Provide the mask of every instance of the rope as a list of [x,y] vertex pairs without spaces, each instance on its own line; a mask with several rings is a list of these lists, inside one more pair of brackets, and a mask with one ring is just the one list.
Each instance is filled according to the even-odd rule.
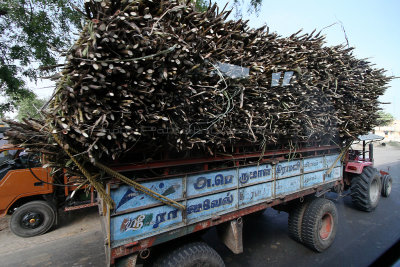
[[[137,190],[143,192],[151,197],[156,199],[167,205],[183,210],[185,210],[185,206],[177,202],[154,191],[140,184],[117,172],[97,161],[91,162],[87,157],[83,156],[85,160],[89,161],[95,166],[104,171],[113,177],[133,187]],[[71,158],[81,171],[88,179],[93,184],[92,180],[97,183],[83,167],[77,161],[70,153],[69,151],[64,148],[61,144],[61,142],[55,134],[53,135],[59,145],[63,147],[66,152]],[[100,194],[104,199],[106,195],[112,202],[112,207],[114,207],[114,203],[110,196],[106,193],[99,183],[98,184],[104,192],[104,195]],[[70,148],[71,152],[77,153],[76,149]],[[92,178],[90,180],[87,175]],[[97,191],[97,187],[95,186],[95,187]],[[105,202],[109,203],[108,201]]]
[[348,150],[350,147],[352,143],[350,143],[346,148],[342,150],[338,157],[337,157],[335,161],[332,165],[328,170],[326,173],[327,175],[331,175],[330,174],[335,166],[339,160],[340,159],[341,159]]
[[53,137],[55,140],[63,149],[66,153],[76,165],[82,173],[94,187],[98,193],[105,201],[109,206],[113,208],[115,204],[111,197],[106,192],[102,185],[93,178],[90,174],[75,158],[69,151],[68,149],[67,149],[63,146],[61,141],[56,134],[53,134]]
[[119,173],[100,163],[96,161],[92,164],[94,165],[107,173],[115,178],[116,178],[142,192],[150,196],[151,197],[156,199],[167,205],[183,210],[185,210],[185,206],[181,204],[154,191],[138,183]]

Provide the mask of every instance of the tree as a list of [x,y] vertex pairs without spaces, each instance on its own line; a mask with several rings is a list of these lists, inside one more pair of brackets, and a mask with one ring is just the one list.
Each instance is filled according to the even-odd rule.
[[0,2],[0,96],[4,99],[0,104],[0,115],[7,111],[14,110],[23,99],[34,99],[35,95],[26,86],[26,79],[35,81],[39,75],[49,71],[38,70],[39,65],[52,65],[56,64],[59,56],[58,51],[66,49],[77,38],[72,36],[73,32],[70,29],[78,29],[80,25],[81,14],[72,5],[83,6],[83,0],[6,0]]
[[17,120],[21,121],[25,118],[33,118],[40,119],[40,114],[39,112],[40,108],[48,101],[45,99],[40,99],[35,96],[33,99],[27,98],[26,98],[22,100],[18,103],[19,108],[18,109]]
[[194,0],[195,2],[196,9],[201,12],[205,12],[207,9],[209,4],[210,3],[205,0]]
[[386,126],[392,123],[394,120],[395,119],[393,115],[389,113],[382,111],[380,111],[377,113],[379,117],[378,120],[378,126]]

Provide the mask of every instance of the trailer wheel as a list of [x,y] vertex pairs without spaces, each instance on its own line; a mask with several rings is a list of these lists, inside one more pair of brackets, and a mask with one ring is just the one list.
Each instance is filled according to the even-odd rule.
[[389,197],[390,194],[392,189],[392,177],[389,175],[384,175],[382,178],[382,190],[381,192],[382,196],[387,197]]
[[218,253],[212,248],[203,242],[193,242],[178,248],[163,256],[156,261],[153,266],[158,267],[177,267],[175,266],[184,267],[200,266],[219,267],[224,267],[225,265],[222,259]]
[[288,222],[288,226],[289,236],[296,241],[302,243],[301,233],[302,225],[304,214],[306,210],[309,205],[310,201],[304,201],[306,202],[296,204],[293,208],[289,213]]
[[318,252],[322,252],[331,246],[335,238],[337,230],[338,220],[337,210],[335,205],[332,201],[322,198],[316,198],[310,203],[308,207],[305,211],[303,219],[301,237],[302,241],[305,245]]
[[10,228],[12,232],[18,236],[23,237],[31,237],[43,234],[50,230],[53,225],[54,225],[56,217],[56,211],[48,202],[44,201],[31,201],[19,207],[12,215],[10,222]]
[[353,203],[358,209],[365,211],[371,211],[375,209],[378,204],[380,198],[381,192],[381,186],[380,175],[376,169],[368,166],[364,168],[362,173],[352,178],[351,183],[351,195]]

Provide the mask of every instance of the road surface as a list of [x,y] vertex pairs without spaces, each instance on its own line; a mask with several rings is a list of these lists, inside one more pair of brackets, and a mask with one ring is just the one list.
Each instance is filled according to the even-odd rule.
[[[368,266],[400,238],[400,147],[377,147],[375,151],[376,165],[379,169],[387,170],[389,168],[394,180],[392,195],[388,198],[382,198],[376,210],[371,213],[362,212],[353,208],[350,197],[341,198],[335,201],[339,215],[339,226],[335,241],[331,247],[323,253],[316,253],[289,238],[287,227],[287,214],[283,212],[279,213],[273,209],[269,209],[260,217],[244,218],[244,253],[237,255],[232,254],[216,237],[215,230],[211,230],[203,237],[223,258],[227,266],[289,266],[294,264],[298,266]],[[5,219],[0,219],[0,266],[105,266],[105,257],[103,249],[104,238],[101,229],[96,209],[90,209],[67,214],[61,218],[61,223],[58,229],[41,236],[25,239],[14,236],[9,230]],[[326,197],[335,198],[336,194],[330,193]]]

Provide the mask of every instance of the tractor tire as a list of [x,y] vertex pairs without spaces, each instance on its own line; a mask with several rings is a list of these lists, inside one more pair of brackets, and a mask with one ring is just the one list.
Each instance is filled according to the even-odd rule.
[[310,203],[310,201],[305,201],[302,203],[297,203],[289,213],[288,220],[288,225],[289,237],[290,237],[296,241],[302,243],[302,239],[301,234],[302,230],[302,225],[304,214]]
[[389,175],[384,175],[382,178],[382,186],[381,195],[384,197],[389,197],[390,194],[392,189],[392,177]]
[[10,228],[13,233],[18,236],[23,237],[31,237],[43,234],[50,230],[54,226],[56,219],[56,210],[52,205],[45,201],[31,201],[19,207],[12,215],[10,222]]
[[305,211],[302,224],[302,228],[301,237],[303,244],[314,250],[318,252],[322,252],[332,245],[335,238],[338,226],[338,216],[337,210],[335,205],[332,201],[322,198],[315,198],[309,205]]
[[222,259],[218,253],[212,248],[203,242],[194,242],[185,245],[176,249],[161,257],[154,263],[153,267],[177,267],[175,266],[184,267],[200,266],[219,267],[224,267],[225,265]]
[[374,168],[368,166],[364,168],[362,173],[352,178],[351,183],[351,194],[353,204],[360,210],[369,212],[375,209],[379,202],[381,191],[381,180],[378,171]]

